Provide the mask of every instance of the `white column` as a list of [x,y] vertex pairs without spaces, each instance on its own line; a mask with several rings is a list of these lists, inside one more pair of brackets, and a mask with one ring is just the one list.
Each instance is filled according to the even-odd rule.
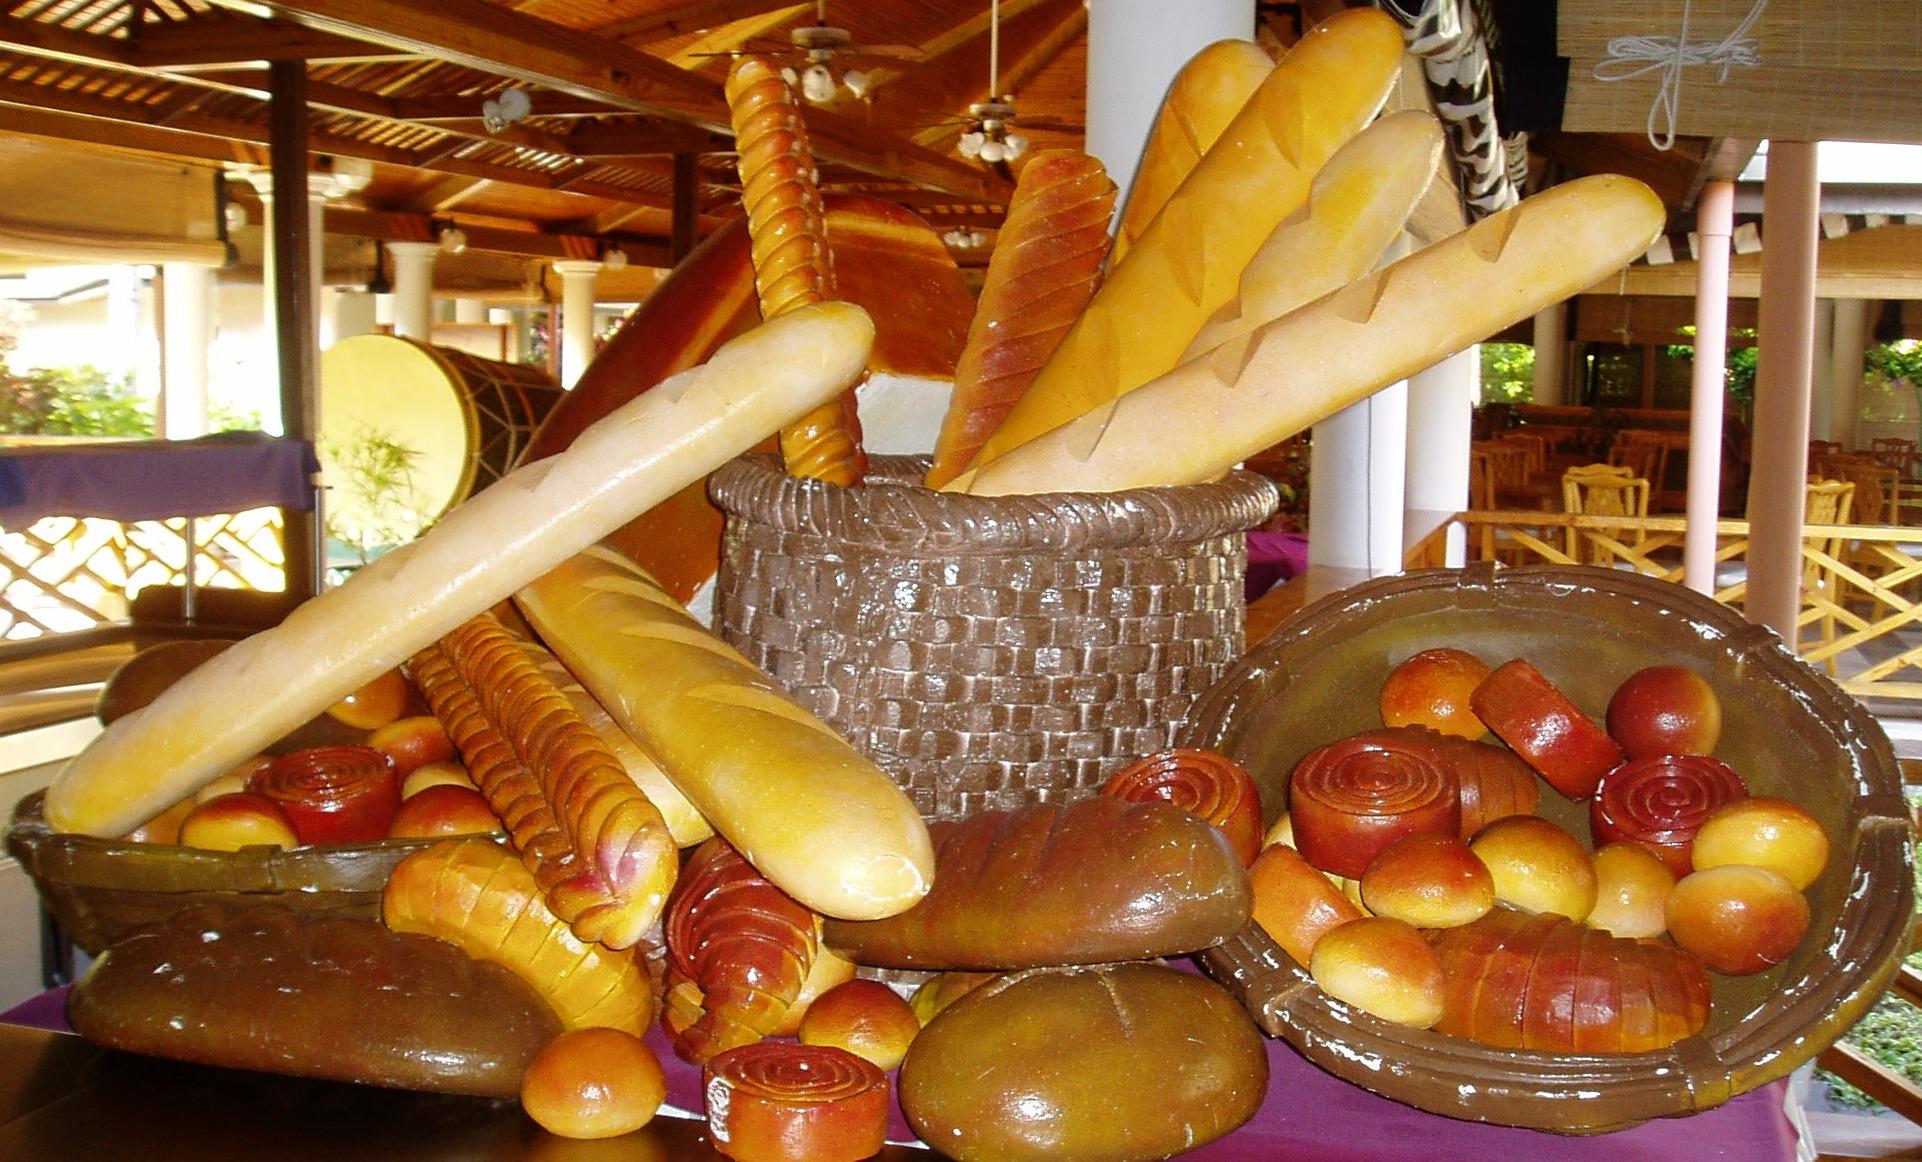
[[1310,479],[1310,562],[1315,565],[1365,570],[1372,576],[1391,574],[1402,569],[1405,462],[1407,451],[1408,385],[1405,380],[1391,385],[1314,427]]
[[211,316],[213,280],[209,267],[185,263],[167,263],[163,268],[163,302],[161,436],[172,440],[204,435],[209,428],[208,385],[208,350],[212,337]]
[[393,330],[397,336],[431,342],[431,318],[434,260],[441,250],[437,242],[389,242],[387,249],[393,260]]
[[[1469,466],[1474,406],[1480,395],[1480,348],[1477,344],[1414,375],[1408,381],[1405,502],[1407,510],[1459,512],[1469,508]],[[1449,527],[1445,564],[1456,568],[1465,563],[1466,530],[1456,523]]]
[[376,331],[376,295],[358,288],[336,288],[334,296],[332,329],[335,341]]
[[561,364],[562,386],[570,388],[578,381],[595,354],[594,325],[595,279],[602,266],[598,260],[564,260],[553,263],[553,270],[562,277]]
[[1833,349],[1835,313],[1833,299],[1818,299],[1815,306],[1813,350],[1816,354],[1811,371],[1810,422],[1811,438],[1826,438],[1833,425],[1833,399],[1834,371],[1832,359],[1821,357]]
[[1716,523],[1720,506],[1723,422],[1726,387],[1726,348],[1729,271],[1734,186],[1730,181],[1707,181],[1698,199],[1697,222],[1698,246],[1697,286],[1694,321],[1696,329],[1692,375],[1684,550],[1684,584],[1702,594],[1715,592]]
[[1101,161],[1123,195],[1116,204],[1124,203],[1146,139],[1171,80],[1197,51],[1221,39],[1253,39],[1255,24],[1255,0],[1188,0],[1177,6],[1162,0],[1102,0],[1088,5],[1085,151]]
[[1864,357],[1869,340],[1873,304],[1869,300],[1855,299],[1835,300],[1830,353],[1830,372],[1833,397],[1828,438],[1850,449],[1858,446],[1859,392],[1866,369]]
[[456,298],[454,302],[454,322],[462,324],[485,324],[488,320],[488,309],[485,300],[468,298]]
[[1533,403],[1546,406],[1560,406],[1567,402],[1567,329],[1568,305],[1564,300],[1544,308],[1533,317],[1533,336],[1534,356],[1532,386]]
[[108,342],[99,354],[98,365],[104,370],[133,378],[138,368],[141,338],[140,276],[136,267],[123,265],[111,267],[107,278],[106,319]]

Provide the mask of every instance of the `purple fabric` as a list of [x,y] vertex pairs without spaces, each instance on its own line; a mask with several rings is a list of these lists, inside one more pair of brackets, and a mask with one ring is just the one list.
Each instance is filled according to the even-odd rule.
[[1261,596],[1274,586],[1303,572],[1308,567],[1308,539],[1306,534],[1287,532],[1256,532],[1246,533],[1248,562],[1244,588],[1245,600],[1251,601]]
[[0,1023],[27,1026],[59,1032],[72,1032],[65,1015],[65,1011],[68,988],[63,986],[42,993],[0,1013]]
[[56,515],[134,521],[238,512],[273,505],[306,512],[313,506],[312,475],[320,469],[312,445],[304,441],[274,438],[258,432],[225,434],[181,441],[104,441],[0,448],[0,526],[19,530],[44,517]]

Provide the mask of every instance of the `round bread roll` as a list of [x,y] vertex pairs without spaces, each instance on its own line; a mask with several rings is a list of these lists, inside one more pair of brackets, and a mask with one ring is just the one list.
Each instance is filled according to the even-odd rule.
[[1594,853],[1593,862],[1597,878],[1597,902],[1585,921],[1589,926],[1623,938],[1656,937],[1666,931],[1665,901],[1677,878],[1658,855],[1637,843],[1608,844]]
[[1531,913],[1556,913],[1576,921],[1584,920],[1596,905],[1597,881],[1592,856],[1571,834],[1547,820],[1536,816],[1514,816],[1491,823],[1471,841],[1471,850],[1489,867],[1498,901]]
[[1359,881],[1364,904],[1373,914],[1402,920],[1418,928],[1451,928],[1477,920],[1496,905],[1495,883],[1487,865],[1457,836],[1427,833],[1404,836],[1388,846],[1372,861]]
[[1443,1016],[1445,979],[1439,958],[1422,934],[1409,923],[1388,917],[1376,916],[1355,920],[1331,931],[1317,943],[1309,966],[1316,984],[1328,995],[1385,1020],[1418,1028],[1433,1027]]
[[630,1033],[606,1027],[592,1027],[563,1032],[535,1055],[521,1078],[520,1103],[531,1118],[548,1131],[567,1138],[592,1139],[612,1137],[638,1130],[655,1116],[666,1095],[666,1078],[659,1060],[644,1041]]

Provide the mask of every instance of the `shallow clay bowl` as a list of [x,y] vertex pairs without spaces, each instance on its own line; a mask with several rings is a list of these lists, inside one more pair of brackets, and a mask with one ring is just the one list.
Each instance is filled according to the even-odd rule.
[[[1524,656],[1598,721],[1617,683],[1644,666],[1672,662],[1696,668],[1720,695],[1725,725],[1715,754],[1740,772],[1754,794],[1793,798],[1822,820],[1834,847],[1826,872],[1810,888],[1811,934],[1788,960],[1765,973],[1737,978],[1714,976],[1714,1006],[1706,1030],[1662,1052],[1612,1056],[1497,1050],[1455,1037],[1388,1024],[1322,994],[1305,971],[1256,928],[1204,955],[1208,968],[1239,993],[1259,1024],[1335,1075],[1412,1106],[1448,1116],[1569,1133],[1595,1133],[1705,1109],[1792,1071],[1849,1029],[1886,989],[1910,943],[1914,909],[1910,821],[1898,765],[1885,733],[1861,704],[1784,649],[1775,635],[1685,587],[1625,572],[1581,567],[1527,567],[1500,571],[1481,566],[1413,573],[1364,583],[1308,607],[1247,654],[1196,706],[1184,742],[1219,749],[1246,764],[1260,787],[1270,823],[1285,810],[1286,777],[1308,750],[1380,724],[1376,693],[1389,670],[1416,651],[1445,645],[1470,650],[1491,665]],[[1586,840],[1585,811],[1543,784],[1541,811]]]

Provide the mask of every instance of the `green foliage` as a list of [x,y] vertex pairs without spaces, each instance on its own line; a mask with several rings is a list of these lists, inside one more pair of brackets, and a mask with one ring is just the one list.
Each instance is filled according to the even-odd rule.
[[1481,403],[1519,404],[1532,402],[1533,367],[1535,356],[1534,348],[1528,344],[1494,342],[1481,344]]
[[154,432],[154,417],[148,402],[134,396],[127,378],[112,376],[92,366],[12,370],[6,359],[17,347],[22,312],[10,304],[0,304],[10,308],[0,313],[0,432],[13,434],[79,436],[151,436]]
[[[1725,357],[1724,379],[1729,395],[1745,408],[1752,404],[1756,369],[1757,349],[1754,344],[1757,334],[1753,328],[1732,328],[1730,338],[1749,341],[1746,345],[1728,348]],[[1672,358],[1693,361],[1695,349],[1692,343],[1666,345],[1663,352]],[[1686,325],[1677,329],[1684,336],[1692,340],[1697,330],[1693,325]]]
[[1879,372],[1892,380],[1903,379],[1922,389],[1922,342],[1905,339],[1875,345],[1865,352],[1865,363],[1871,370]]
[[341,496],[352,503],[326,509],[327,534],[353,549],[364,564],[386,548],[412,540],[423,530],[426,521],[415,505],[415,465],[423,453],[402,444],[380,430],[361,423],[349,439],[325,442],[320,451]]

